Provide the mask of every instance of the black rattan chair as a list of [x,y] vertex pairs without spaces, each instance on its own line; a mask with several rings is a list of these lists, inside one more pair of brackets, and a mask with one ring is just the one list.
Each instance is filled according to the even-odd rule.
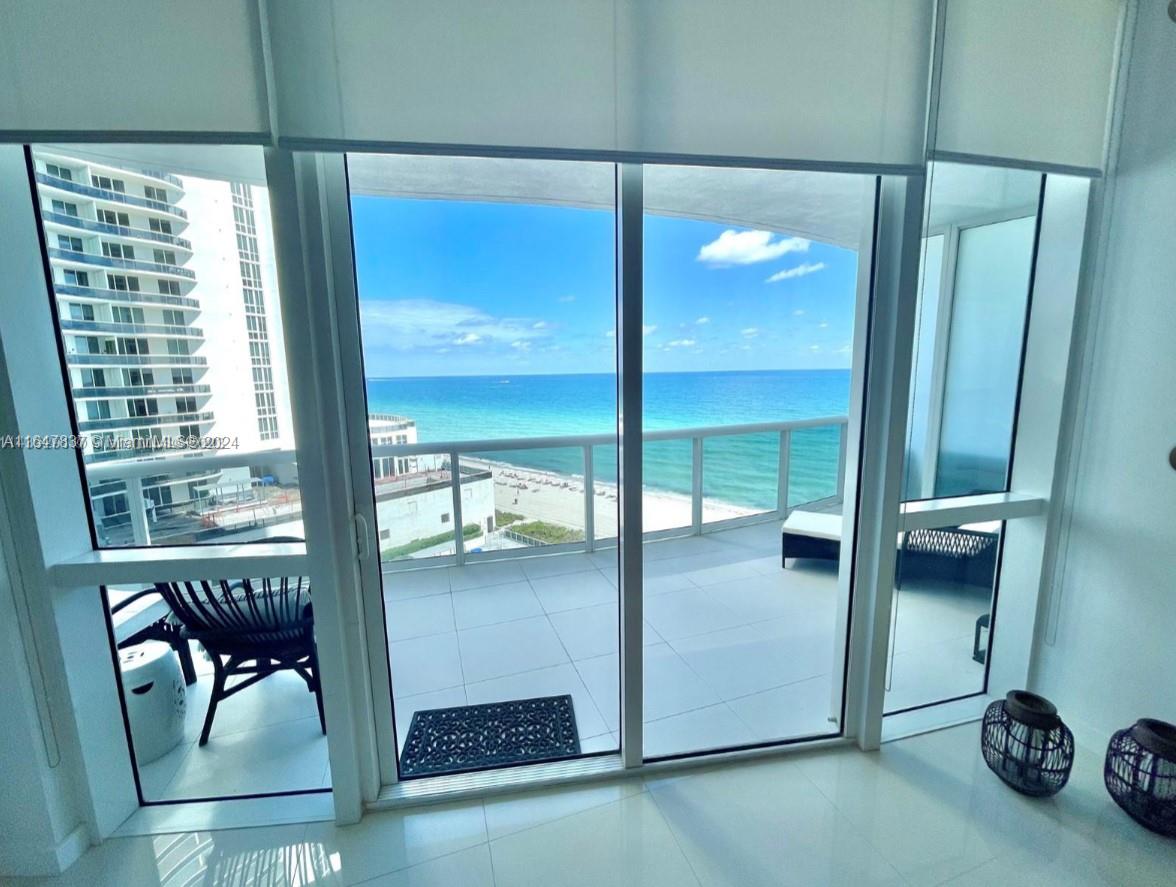
[[[181,626],[182,638],[202,644],[214,665],[214,680],[208,709],[199,742],[200,746],[206,745],[218,703],[279,671],[293,670],[305,681],[309,690],[315,694],[321,730],[326,733],[314,631],[309,580],[302,577],[285,577],[278,579],[244,580],[231,584],[227,581],[174,582],[157,583],[155,588],[168,604]],[[228,679],[235,677],[246,677],[238,683],[228,687]]]

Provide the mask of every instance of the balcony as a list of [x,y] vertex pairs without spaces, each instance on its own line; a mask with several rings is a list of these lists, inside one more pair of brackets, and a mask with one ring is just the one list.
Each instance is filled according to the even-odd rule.
[[76,387],[71,390],[75,400],[119,398],[124,397],[153,397],[183,395],[207,395],[211,393],[211,386],[206,384],[161,384],[157,385],[123,386],[92,386]]
[[176,266],[146,261],[121,259],[89,253],[50,247],[47,251],[51,259],[78,264],[111,268],[163,276],[179,277],[188,280],[195,280],[195,273],[189,269]]
[[66,331],[104,333],[115,335],[139,335],[159,337],[200,339],[204,338],[202,328],[177,325],[161,324],[149,324],[63,319],[60,323],[61,329]]
[[124,238],[163,243],[191,252],[191,244],[189,240],[175,235],[141,228],[118,226],[67,214],[43,210],[42,217],[46,222],[65,227],[116,236]]
[[54,291],[59,297],[70,296],[85,299],[104,301],[115,301],[124,303],[146,305],[158,305],[195,310],[200,310],[200,302],[194,298],[153,293],[140,291],[119,290],[104,288],[86,287],[54,282]]
[[159,414],[144,416],[135,416],[115,417],[92,420],[79,420],[78,427],[80,432],[108,431],[126,428],[136,428],[157,427],[212,422],[215,413],[208,411],[204,412]]
[[120,354],[66,354],[67,364],[74,366],[97,366],[101,367],[132,366],[182,366],[202,367],[207,366],[207,358],[188,355],[142,355]]
[[36,181],[40,184],[66,192],[99,200],[103,200],[142,208],[170,215],[186,221],[187,213],[182,209],[165,202],[138,197],[115,191],[96,187],[86,184],[56,177],[43,172],[36,172]]

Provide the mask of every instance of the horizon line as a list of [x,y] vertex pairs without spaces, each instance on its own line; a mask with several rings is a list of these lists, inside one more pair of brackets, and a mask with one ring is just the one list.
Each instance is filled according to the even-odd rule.
[[[364,375],[365,381],[390,381],[420,379],[453,378],[467,378],[471,379],[515,377],[525,376],[530,377],[619,376],[616,372],[552,373],[534,372],[511,372],[507,373],[489,373],[473,374],[453,373],[433,375],[373,376]],[[683,370],[672,370],[644,371],[642,375],[670,375],[739,374],[788,372],[849,372],[853,367],[822,367],[818,368],[772,368],[750,369],[700,370],[689,371]]]

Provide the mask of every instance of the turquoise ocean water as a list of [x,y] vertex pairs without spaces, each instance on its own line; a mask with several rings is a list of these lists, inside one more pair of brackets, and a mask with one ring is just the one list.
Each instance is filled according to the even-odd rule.
[[[415,420],[420,442],[563,435],[616,434],[616,377],[609,374],[368,379],[368,411],[397,413]],[[657,373],[644,376],[644,423],[647,431],[846,415],[851,377],[848,370],[789,370],[781,371]],[[765,510],[775,508],[779,434],[773,433],[707,439],[704,445],[704,496],[728,503]],[[798,430],[792,433],[789,479],[791,505],[834,494],[838,453],[838,431],[835,427]],[[646,443],[644,462],[645,487],[689,494],[691,486],[691,442],[687,440]],[[574,475],[583,475],[583,451],[579,447],[487,453],[486,457],[524,467]],[[592,453],[597,480],[616,481],[616,447],[599,445]]]

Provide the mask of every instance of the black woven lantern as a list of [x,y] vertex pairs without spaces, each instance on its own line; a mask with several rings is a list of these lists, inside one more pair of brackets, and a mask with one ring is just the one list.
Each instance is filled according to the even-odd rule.
[[1117,804],[1140,824],[1153,831],[1171,837],[1176,837],[1176,726],[1159,720],[1141,719],[1132,727],[1116,732],[1109,743],[1104,769],[1104,780],[1108,791]]
[[1053,795],[1064,787],[1069,778],[1074,758],[1074,743],[1072,734],[1058,716],[1055,706],[1046,699],[1026,691],[1010,691],[1004,700],[993,702],[986,710],[982,724],[981,746],[984,758],[989,768],[1009,786],[1024,794],[1037,797]]

